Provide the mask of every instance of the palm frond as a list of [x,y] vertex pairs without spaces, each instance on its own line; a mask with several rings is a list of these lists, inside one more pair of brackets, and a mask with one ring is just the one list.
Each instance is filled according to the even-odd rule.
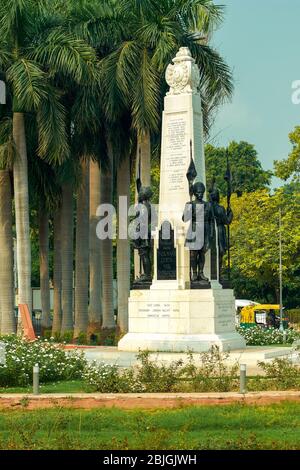
[[170,18],[178,18],[185,26],[190,31],[201,31],[202,33],[209,34],[222,22],[224,13],[224,6],[215,4],[212,0],[174,0],[172,8],[169,13]]
[[103,95],[103,104],[105,113],[108,120],[112,122],[118,119],[123,113],[126,108],[127,100],[126,96],[124,94],[125,83],[121,84],[121,79],[117,74],[119,58],[123,48],[121,47],[103,59],[100,64],[101,68],[101,80]]
[[6,117],[0,121],[0,169],[8,169],[12,168],[16,153],[16,150],[13,137],[13,127],[11,118]]
[[162,2],[159,0],[120,0],[119,5],[120,11],[124,14],[130,15],[132,14],[136,15],[140,17],[149,17],[149,15],[153,14],[157,11],[160,10],[160,6]]
[[41,102],[37,114],[38,133],[39,137],[38,148],[38,155],[49,163],[54,164],[52,163],[60,164],[68,158],[69,154],[68,134],[66,126],[66,113],[64,107],[60,101],[59,93],[53,88],[48,87],[47,94],[45,98]]
[[30,110],[35,109],[39,106],[41,99],[45,99],[47,96],[47,77],[45,72],[41,69],[37,63],[24,58],[12,64],[7,71],[7,80],[11,83],[15,97],[19,106],[24,110]]
[[56,72],[72,78],[78,83],[92,79],[95,72],[96,55],[94,49],[82,39],[78,39],[75,35],[65,30],[65,28],[57,28],[45,35],[40,37],[40,44],[33,48],[30,55],[33,59]]
[[119,10],[111,0],[107,0],[102,2],[86,1],[80,4],[72,4],[69,14],[69,18],[68,22],[70,30],[79,38],[83,39],[97,49],[106,48],[112,49],[112,48],[117,46],[121,41],[124,33],[124,23],[120,17]]
[[74,124],[77,133],[81,133],[88,127],[92,133],[96,133],[99,127],[100,121],[103,116],[101,116],[101,100],[101,91],[99,87],[93,86],[83,86],[78,88],[76,92],[75,99],[73,105],[71,109],[71,120]]
[[157,130],[159,119],[158,111],[159,107],[159,103],[158,99],[159,93],[159,78],[155,69],[152,65],[150,56],[146,48],[141,50],[140,66],[140,70],[137,76],[134,84],[135,90],[132,100],[132,116],[133,126],[140,131],[147,130],[145,129]]

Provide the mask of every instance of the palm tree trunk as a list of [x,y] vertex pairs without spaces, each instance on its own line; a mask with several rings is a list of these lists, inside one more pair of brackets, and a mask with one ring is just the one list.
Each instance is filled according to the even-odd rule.
[[[126,203],[121,205],[119,200],[119,208],[118,212],[119,222],[119,235],[117,245],[117,271],[118,293],[118,325],[122,333],[128,332],[128,300],[130,288],[130,243],[127,235],[128,219],[128,212],[130,196],[130,160],[128,155],[123,160],[120,165],[117,177],[117,181],[118,197],[126,197]],[[120,236],[120,228],[123,233],[121,238]],[[124,213],[126,207],[126,213]]]
[[12,200],[10,176],[8,170],[0,170],[0,257],[1,261],[0,268],[0,308],[1,318],[0,330],[1,334],[8,334],[15,333],[16,329],[16,324],[14,314],[14,285],[13,262],[13,249],[12,226]]
[[40,271],[40,289],[41,295],[42,317],[42,328],[45,329],[49,328],[51,326],[50,313],[50,297],[49,274],[49,217],[47,212],[40,206],[39,217],[39,249]]
[[18,283],[18,300],[19,304],[27,304],[31,314],[32,311],[31,271],[31,250],[30,237],[29,214],[28,179],[28,169],[26,143],[24,113],[15,112],[13,115],[13,136],[17,151],[17,155],[13,166],[14,184],[15,217],[16,221],[17,257]]
[[[136,175],[138,170],[139,162],[139,154],[141,157],[141,166],[140,164],[141,172],[141,181],[143,186],[151,186],[151,140],[149,131],[145,131],[144,133],[138,133],[137,151],[136,166]],[[138,255],[137,250],[134,250],[134,269],[135,279],[139,276],[141,269],[140,263],[140,259]],[[138,201],[137,189],[136,191],[135,200]]]
[[62,270],[62,312],[63,310],[61,332],[63,333],[73,331],[73,244],[74,240],[73,227],[73,189],[71,183],[65,183],[62,188],[62,211],[61,228]]
[[76,257],[75,292],[75,315],[74,338],[78,337],[78,334],[82,332],[86,333],[88,324],[88,304],[89,282],[89,161],[84,159],[81,161],[82,179],[82,184],[81,184],[77,194],[77,210],[76,233]]
[[[102,279],[103,283],[103,318],[102,329],[109,328],[115,328],[113,302],[113,247],[111,239],[107,238],[101,242],[102,271],[103,275]],[[101,172],[101,204],[112,204],[113,182],[113,164],[111,163],[111,168],[106,172]],[[112,156],[111,157],[111,162],[113,161]]]
[[97,220],[96,212],[101,202],[100,182],[101,178],[100,173],[100,168],[98,162],[90,161],[90,219],[89,223],[90,233],[90,256],[89,260],[90,280],[89,317],[89,330],[93,332],[101,330],[102,312],[102,298],[101,265],[101,242],[97,236],[96,232]]
[[56,212],[54,216],[54,251],[53,274],[54,300],[54,310],[53,315],[52,334],[54,336],[60,333],[62,320],[62,270],[61,247],[61,207],[59,207]]

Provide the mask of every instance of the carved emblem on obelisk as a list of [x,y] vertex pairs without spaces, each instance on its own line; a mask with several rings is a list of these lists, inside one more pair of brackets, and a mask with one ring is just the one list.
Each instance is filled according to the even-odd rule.
[[197,94],[200,81],[200,76],[198,67],[195,63],[195,61],[192,57],[189,48],[185,47],[181,47],[173,60],[174,64],[170,64],[167,68],[166,73],[166,81],[170,88],[168,95],[185,93],[192,94]]

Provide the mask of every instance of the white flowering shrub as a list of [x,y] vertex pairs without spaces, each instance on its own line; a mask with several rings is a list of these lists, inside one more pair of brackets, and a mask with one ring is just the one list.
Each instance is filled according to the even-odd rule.
[[288,344],[292,344],[295,340],[300,338],[300,333],[295,330],[291,329],[286,329],[285,334],[278,329],[272,328],[263,328],[256,326],[248,328],[242,326],[237,328],[237,330],[245,339],[247,345],[261,345],[284,344],[284,342]]
[[82,377],[88,387],[89,391],[96,391],[102,393],[137,393],[145,391],[145,388],[136,375],[133,368],[130,368],[122,370],[116,365],[112,365],[101,362],[101,363],[94,361],[86,366],[84,371]]
[[44,383],[71,379],[80,378],[86,365],[83,353],[75,350],[66,352],[61,346],[47,341],[38,340],[30,342],[12,334],[11,336],[4,336],[0,339],[5,343],[6,349],[6,365],[0,365],[0,387],[13,386],[26,386],[32,382],[32,372],[34,364],[38,364],[40,369],[40,381]]
[[133,367],[122,369],[115,365],[111,365],[104,363],[96,363],[95,361],[87,366],[83,374],[83,378],[87,385],[89,390],[105,393],[131,393],[154,392],[168,392],[172,391],[185,371],[183,361],[174,361],[168,365],[158,363],[155,359],[150,360],[150,351],[141,351],[137,354],[138,364]]

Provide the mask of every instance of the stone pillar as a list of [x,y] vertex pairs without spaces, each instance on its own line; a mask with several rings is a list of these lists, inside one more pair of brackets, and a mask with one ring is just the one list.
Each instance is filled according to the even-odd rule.
[[[191,153],[190,142],[192,149],[192,155],[197,173],[197,180],[206,184],[203,127],[203,121],[199,88],[200,78],[199,70],[188,48],[182,47],[166,70],[166,80],[170,88],[164,100],[164,109],[162,123],[162,135],[160,181],[159,211],[158,216],[158,228],[166,219],[170,222],[175,232],[175,242],[177,250],[177,280],[168,282],[169,286],[181,289],[190,288],[190,270],[189,251],[184,247],[184,243],[188,224],[183,224],[182,217],[184,208],[189,196],[189,187],[186,175],[191,159]],[[158,243],[157,240],[154,246],[154,278],[153,289],[161,289],[167,282],[157,282],[157,263],[156,263]],[[210,279],[209,259],[207,254],[206,274]]]

